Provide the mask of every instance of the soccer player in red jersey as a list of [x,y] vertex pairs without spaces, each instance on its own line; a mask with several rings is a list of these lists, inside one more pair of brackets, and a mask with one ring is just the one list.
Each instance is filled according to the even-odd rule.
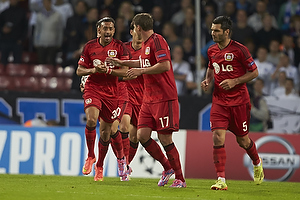
[[[96,135],[96,126],[98,117],[100,116],[100,137],[98,145],[99,149],[98,161],[95,166],[95,174],[94,181],[103,181],[103,162],[107,152],[110,141],[111,133],[111,127],[116,118],[116,111],[118,100],[116,97],[118,94],[118,82],[117,77],[111,75],[112,70],[115,66],[112,65],[108,66],[108,70],[104,74],[103,72],[105,59],[108,57],[115,57],[121,59],[128,59],[129,57],[127,49],[121,41],[113,39],[113,37],[115,30],[115,21],[109,17],[104,17],[97,22],[97,33],[100,37],[92,40],[85,44],[82,54],[78,62],[77,75],[82,76],[89,75],[85,84],[83,97],[84,99],[84,105],[87,121],[85,132],[88,150],[88,157],[82,171],[86,175],[91,172],[93,164],[96,160],[94,152],[94,146]],[[118,131],[113,135],[111,136],[115,138],[115,145],[117,149],[118,167],[119,176],[123,176],[126,172],[126,160],[124,156],[122,144],[122,138]]]
[[[127,66],[125,69],[112,69],[112,75],[120,76],[119,80],[121,80],[119,83],[119,90],[121,90],[119,97],[119,107],[121,107],[120,112],[121,110],[120,116],[121,120],[119,126],[122,137],[124,154],[126,158],[128,169],[127,174],[121,177],[121,181],[128,181],[132,170],[129,165],[136,153],[138,147],[137,132],[137,122],[142,102],[144,84],[143,77],[139,76],[135,78],[130,78],[126,77],[126,73],[128,68]],[[132,41],[130,42],[124,43],[129,51],[131,60],[138,60],[141,53],[142,42],[142,38],[137,35],[133,30],[134,28],[133,23],[131,23],[130,28],[130,33],[132,36]],[[115,151],[114,145],[112,146],[114,151]],[[127,137],[129,132],[129,138]],[[112,141],[114,140],[112,137]],[[125,102],[128,101],[128,103]]]
[[[107,61],[115,65],[134,67],[128,70],[127,75],[131,77],[139,76],[143,74],[144,82],[144,90],[143,103],[139,114],[138,123],[138,139],[147,152],[154,158],[160,162],[164,169],[162,176],[157,186],[163,186],[167,184],[170,177],[175,173],[175,179],[173,183],[170,187],[186,187],[186,183],[182,173],[180,160],[178,151],[173,142],[172,137],[172,133],[179,130],[179,108],[177,92],[172,67],[169,47],[166,41],[161,35],[154,33],[153,28],[153,20],[150,14],[144,13],[140,13],[133,18],[134,30],[143,39],[143,43],[141,51],[140,59],[135,61],[131,60],[121,60],[113,58],[108,58]],[[158,144],[151,137],[152,130],[157,131],[158,137],[166,152],[167,158],[166,158]]]
[[213,20],[211,28],[211,34],[215,44],[209,47],[207,54],[208,54],[209,62],[205,80],[201,82],[201,87],[206,91],[214,77],[214,89],[210,117],[211,129],[213,133],[213,157],[215,168],[218,178],[216,184],[212,185],[210,189],[217,190],[227,190],[227,186],[225,182],[225,170],[226,154],[224,146],[225,140],[226,130],[229,130],[235,134],[237,143],[245,150],[253,162],[254,168],[254,183],[259,184],[263,181],[264,175],[262,166],[262,162],[258,155],[255,143],[248,137],[249,129],[250,113],[251,107],[249,95],[246,85],[246,83],[258,76],[258,72],[257,67],[247,48],[243,45],[230,39],[232,28],[232,22],[229,17],[223,16],[219,16]]

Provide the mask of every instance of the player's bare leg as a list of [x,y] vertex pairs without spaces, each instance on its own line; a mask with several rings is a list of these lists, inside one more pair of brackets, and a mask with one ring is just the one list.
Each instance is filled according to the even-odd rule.
[[253,163],[254,167],[254,176],[253,178],[255,183],[257,184],[261,184],[264,178],[264,174],[263,169],[261,158],[259,158],[259,155],[258,155],[255,143],[250,139],[248,135],[247,135],[243,137],[236,137],[236,139],[238,143],[241,147],[245,149],[248,155],[251,159]]
[[92,166],[96,161],[94,150],[96,135],[96,129],[97,119],[99,114],[99,110],[95,107],[91,107],[93,106],[86,108],[85,110],[87,121],[85,131],[86,142],[88,149],[88,156],[83,167],[82,172],[85,175],[89,175],[92,170]]
[[225,170],[226,156],[226,152],[224,146],[225,140],[226,130],[217,129],[219,130],[213,130],[213,157],[215,168],[217,175],[218,178],[215,184],[211,186],[211,189],[214,190],[227,190],[227,187],[225,177]]

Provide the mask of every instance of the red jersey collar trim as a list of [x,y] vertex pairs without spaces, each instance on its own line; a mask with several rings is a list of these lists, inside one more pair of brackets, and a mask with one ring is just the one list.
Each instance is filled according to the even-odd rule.
[[231,38],[230,41],[227,46],[222,49],[221,50],[218,44],[218,47],[220,51],[221,51],[225,49],[229,46],[230,46],[233,41]]
[[155,32],[145,41],[143,42],[146,43],[147,43],[150,38],[153,38],[156,33]]
[[111,42],[104,46],[100,43],[100,37],[97,37],[97,42],[100,46],[104,47],[110,44],[114,39],[113,37],[111,41]]

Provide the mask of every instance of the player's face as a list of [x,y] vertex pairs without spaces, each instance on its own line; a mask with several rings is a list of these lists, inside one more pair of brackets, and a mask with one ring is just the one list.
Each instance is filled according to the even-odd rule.
[[212,23],[211,29],[211,33],[213,41],[217,43],[221,43],[221,42],[225,41],[225,40],[228,36],[228,32],[229,32],[228,30],[224,31],[223,30],[222,28],[221,30],[221,24],[214,24]]
[[141,43],[142,41],[141,33],[140,36],[136,31],[132,30],[130,30],[130,33],[132,36],[133,41],[136,42]]
[[100,27],[98,27],[97,36],[100,37],[103,42],[107,44],[111,42],[113,38],[115,32],[115,28],[113,22],[102,22]]
[[141,27],[139,26],[134,25],[133,34],[136,34],[136,36],[138,40],[142,40]]

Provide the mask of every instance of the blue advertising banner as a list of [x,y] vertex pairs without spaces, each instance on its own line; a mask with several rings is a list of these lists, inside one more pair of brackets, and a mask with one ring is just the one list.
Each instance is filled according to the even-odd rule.
[[58,127],[36,128],[27,128],[20,126],[0,126],[0,173],[23,174],[69,175],[80,175],[83,163],[85,147],[84,128],[62,128]]

